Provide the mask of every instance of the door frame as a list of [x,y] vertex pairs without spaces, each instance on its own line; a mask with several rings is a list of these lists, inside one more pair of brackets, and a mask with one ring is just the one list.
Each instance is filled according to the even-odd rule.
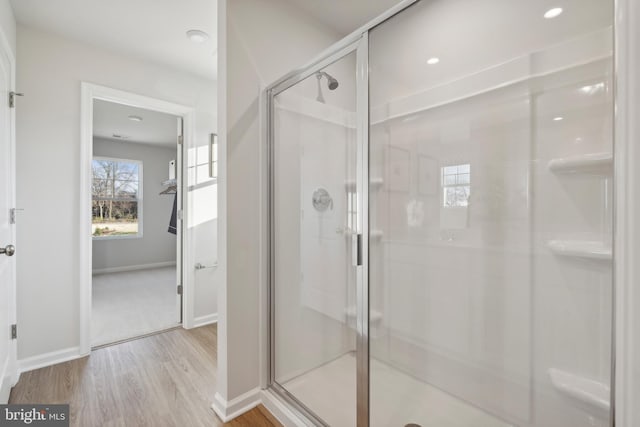
[[183,140],[177,151],[178,176],[182,181],[178,187],[179,210],[181,205],[182,213],[177,238],[182,250],[177,256],[179,280],[183,286],[182,303],[177,305],[178,316],[182,313],[182,326],[187,329],[193,324],[194,312],[194,290],[192,284],[186,280],[188,276],[184,266],[189,265],[190,253],[186,240],[187,233],[188,203],[186,203],[187,187],[185,176],[188,161],[187,150],[192,144],[195,133],[195,108],[108,87],[81,81],[80,158],[79,200],[80,226],[79,259],[78,263],[80,284],[79,295],[80,310],[79,337],[81,355],[88,355],[91,351],[92,276],[92,250],[93,240],[91,234],[91,212],[89,208],[91,201],[91,166],[93,155],[93,100],[102,100],[120,104],[170,114],[183,119]]
[[615,0],[614,49],[615,106],[614,129],[614,291],[614,311],[612,326],[614,341],[612,348],[612,376],[615,380],[612,388],[614,392],[611,407],[614,411],[614,425],[633,426],[640,424],[640,412],[637,408],[637,403],[640,398],[640,385],[638,364],[640,347],[640,293],[637,289],[640,278],[637,260],[640,256],[640,241],[638,237],[640,210],[640,187],[637,183],[639,178],[640,150],[637,143],[640,136],[640,87],[640,7],[635,0]]
[[[11,189],[10,202],[12,208],[16,209],[16,108],[9,108],[9,120],[10,124],[9,139],[9,148],[10,156],[9,160],[10,170],[9,175],[12,180],[9,185]],[[0,27],[0,52],[6,59],[10,74],[8,84],[9,88],[9,92],[15,91],[16,83],[16,58],[9,41],[4,31]],[[9,324],[17,324],[17,273],[16,258],[13,256],[11,271],[12,279],[9,285],[9,309],[8,316]],[[8,376],[10,379],[10,387],[12,387],[18,382],[20,374],[18,370],[17,361],[17,339],[10,339],[8,348],[9,356],[7,371]],[[10,224],[12,236],[12,242],[0,242],[4,244],[17,244],[17,230],[15,224]],[[3,378],[0,377],[0,385],[1,387]],[[8,102],[7,97],[1,102]]]

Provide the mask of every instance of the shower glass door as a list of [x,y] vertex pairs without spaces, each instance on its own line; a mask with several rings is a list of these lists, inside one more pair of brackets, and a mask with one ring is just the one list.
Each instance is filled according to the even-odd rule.
[[274,89],[270,112],[272,134],[270,147],[271,257],[271,381],[274,388],[306,415],[333,426],[353,426],[356,422],[356,289],[359,269],[352,256],[362,217],[361,199],[362,185],[357,179],[359,150],[356,129],[356,52],[354,46],[326,61],[327,65],[314,68]]
[[612,152],[613,0],[483,0],[422,0],[369,31],[370,107],[369,266],[370,426],[555,427],[609,426],[610,413],[612,286]]

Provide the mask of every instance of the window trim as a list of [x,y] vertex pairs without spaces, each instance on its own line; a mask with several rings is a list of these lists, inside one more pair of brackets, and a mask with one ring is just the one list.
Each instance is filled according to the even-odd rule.
[[[139,160],[120,158],[96,155],[94,155],[91,160],[91,166],[95,160],[112,161],[126,163],[134,163],[138,165],[138,194],[136,200],[138,204],[138,230],[137,234],[108,236],[94,236],[92,232],[91,234],[92,241],[126,240],[133,239],[139,239],[143,238],[143,213],[144,209],[143,196],[143,179],[144,175],[143,170],[143,161]],[[93,169],[91,171],[91,179],[94,180]],[[90,200],[93,201],[93,194],[91,191]]]

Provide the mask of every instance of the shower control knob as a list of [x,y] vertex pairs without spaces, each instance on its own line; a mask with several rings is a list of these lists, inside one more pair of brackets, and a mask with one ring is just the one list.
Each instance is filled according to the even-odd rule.
[[322,188],[317,188],[314,192],[312,196],[312,204],[316,211],[320,212],[324,212],[329,208],[333,209],[333,201],[330,195],[326,189]]
[[7,256],[13,256],[15,253],[15,246],[11,245],[8,245],[4,248],[0,248],[0,254],[4,254]]

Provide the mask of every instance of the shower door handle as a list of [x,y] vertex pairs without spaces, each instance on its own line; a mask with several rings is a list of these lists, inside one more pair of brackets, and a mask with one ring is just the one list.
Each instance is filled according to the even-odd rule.
[[352,260],[353,266],[357,267],[362,265],[362,234],[358,233],[352,235]]

